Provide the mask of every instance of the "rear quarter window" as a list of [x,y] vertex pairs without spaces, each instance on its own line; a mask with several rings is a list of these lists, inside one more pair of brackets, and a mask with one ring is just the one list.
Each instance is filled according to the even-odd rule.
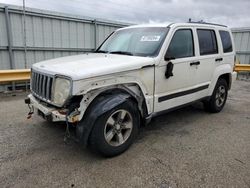
[[233,51],[232,45],[232,41],[230,35],[228,31],[219,31],[220,37],[222,42],[223,50],[224,53],[228,53]]
[[214,30],[202,29],[197,29],[198,41],[199,41],[200,55],[204,55],[217,54],[218,52],[218,47],[215,32]]

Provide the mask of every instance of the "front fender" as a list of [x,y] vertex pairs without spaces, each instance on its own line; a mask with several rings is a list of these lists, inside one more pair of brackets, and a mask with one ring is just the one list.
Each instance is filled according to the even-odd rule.
[[104,97],[106,98],[98,98],[95,100],[93,102],[90,106],[82,119],[78,124],[76,128],[77,141],[78,140],[83,146],[86,146],[88,141],[89,136],[93,128],[94,124],[98,117],[99,117],[110,110],[119,105],[125,102],[130,96],[129,94],[121,93],[114,95],[108,95]]
[[[154,67],[147,67],[149,68],[144,68],[132,71],[126,72],[122,72],[118,74],[105,75],[100,77],[91,78],[83,80],[77,80],[73,82],[73,86],[72,95],[84,95],[82,96],[88,95],[86,102],[87,101],[94,96],[96,93],[95,91],[99,92],[99,91],[120,86],[125,85],[128,87],[131,85],[137,85],[143,95],[145,99],[148,114],[151,114],[153,111],[153,107],[154,85]],[[89,95],[89,93],[93,93],[93,95]]]

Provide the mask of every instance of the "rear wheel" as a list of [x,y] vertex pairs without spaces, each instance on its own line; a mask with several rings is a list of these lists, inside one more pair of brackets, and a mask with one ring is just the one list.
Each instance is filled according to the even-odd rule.
[[223,108],[226,102],[228,93],[228,87],[227,83],[225,79],[219,79],[215,87],[212,95],[209,100],[204,102],[204,106],[207,111],[214,113],[220,112]]
[[90,136],[90,145],[92,149],[105,156],[111,157],[119,154],[125,151],[133,142],[138,132],[139,124],[139,113],[135,104],[131,100],[127,100],[126,102],[119,105],[114,108],[106,113],[100,116],[95,122],[94,127]]

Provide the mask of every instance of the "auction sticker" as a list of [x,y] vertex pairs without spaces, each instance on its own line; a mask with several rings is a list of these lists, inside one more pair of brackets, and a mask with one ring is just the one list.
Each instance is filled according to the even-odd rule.
[[149,35],[151,36],[142,36],[140,40],[142,42],[148,42],[149,41],[150,42],[155,41],[159,41],[161,36],[153,35]]

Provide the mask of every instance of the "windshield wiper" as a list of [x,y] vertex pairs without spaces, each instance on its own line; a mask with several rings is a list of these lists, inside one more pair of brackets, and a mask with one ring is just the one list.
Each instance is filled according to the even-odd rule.
[[95,53],[108,53],[108,51],[100,50],[96,50]]
[[113,54],[117,54],[128,55],[132,56],[134,55],[130,52],[122,51],[112,51],[108,53]]

